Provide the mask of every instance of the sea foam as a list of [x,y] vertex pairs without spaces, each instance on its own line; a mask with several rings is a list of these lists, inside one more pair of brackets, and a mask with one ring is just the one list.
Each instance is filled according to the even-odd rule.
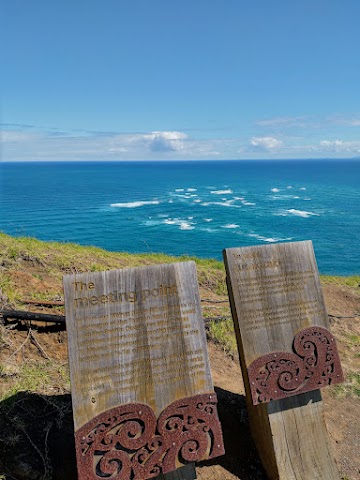
[[267,237],[257,234],[248,234],[249,237],[251,237],[255,238],[264,242],[270,243],[274,243],[282,241],[288,241],[293,239],[291,238],[279,238]]
[[209,193],[213,194],[222,195],[228,194],[232,194],[234,192],[230,189],[225,189],[227,190],[213,190]]
[[320,215],[313,212],[303,211],[294,209],[290,209],[285,211],[293,215],[298,216],[305,218],[307,218],[311,216],[318,216]]
[[234,229],[239,228],[239,225],[235,224],[227,224],[221,227],[223,228],[230,229]]
[[138,201],[123,203],[116,203],[110,204],[111,207],[124,208],[135,208],[147,205],[157,205],[161,203],[157,200],[152,200],[154,201]]

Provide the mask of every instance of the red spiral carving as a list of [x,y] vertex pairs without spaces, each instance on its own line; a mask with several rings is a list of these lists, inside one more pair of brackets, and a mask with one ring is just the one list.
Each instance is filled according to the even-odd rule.
[[248,368],[248,373],[253,404],[257,404],[285,398],[321,388],[325,386],[343,382],[343,375],[335,339],[327,329],[318,326],[314,326],[305,329],[296,334],[293,341],[293,347],[294,353],[284,352],[275,352],[257,358]]
[[80,428],[75,434],[79,479],[84,480],[97,480],[110,477],[117,480],[140,480],[154,478],[162,472],[167,473],[187,463],[216,457],[224,454],[221,428],[216,409],[217,399],[215,392],[191,397],[179,400],[164,409],[157,420],[150,406],[140,403],[124,404],[102,413]]

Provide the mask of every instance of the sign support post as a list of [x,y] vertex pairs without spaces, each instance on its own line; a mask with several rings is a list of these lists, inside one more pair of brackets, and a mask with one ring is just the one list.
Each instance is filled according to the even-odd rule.
[[329,324],[322,295],[317,267],[311,241],[262,246],[225,249],[224,254],[228,288],[248,406],[251,430],[263,465],[270,479],[289,480],[338,480],[338,472],[331,453],[324,419],[323,404],[319,387],[342,382],[342,373],[335,340],[329,331]]

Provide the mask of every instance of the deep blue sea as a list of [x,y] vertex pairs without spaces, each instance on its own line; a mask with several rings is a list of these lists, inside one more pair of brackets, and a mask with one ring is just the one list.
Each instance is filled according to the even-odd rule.
[[360,160],[314,161],[293,161],[116,162],[81,162],[1,163],[0,230],[12,235],[98,246],[113,251],[144,252],[161,252],[177,255],[185,254],[221,259],[222,248],[312,239],[320,272],[324,274],[350,275],[360,273]]

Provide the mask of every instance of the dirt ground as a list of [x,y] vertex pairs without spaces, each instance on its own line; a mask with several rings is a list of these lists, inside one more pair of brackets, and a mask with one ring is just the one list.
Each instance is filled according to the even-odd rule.
[[[1,326],[0,363],[4,367],[0,371],[0,393],[4,394],[4,389],[13,389],[14,393],[0,403],[0,477],[9,480],[77,480],[70,388],[66,381],[67,361],[67,333],[57,327],[49,328],[28,327],[17,324]],[[219,402],[219,416],[222,424],[226,454],[222,457],[199,464],[196,469],[198,480],[266,480],[265,476],[250,434],[243,387],[238,360],[226,354],[220,346],[209,341],[208,345],[213,379]],[[360,318],[331,318],[332,332],[337,336],[342,363],[348,377],[342,390],[336,391],[331,387],[321,390],[325,407],[325,418],[333,452],[342,480],[360,480],[360,406],[359,393],[355,394],[350,381],[351,375],[359,371],[359,355]],[[337,317],[352,317],[360,312],[360,292],[335,285],[324,285],[324,291],[328,312]],[[30,387],[21,390],[15,388],[17,379],[25,365]]]

